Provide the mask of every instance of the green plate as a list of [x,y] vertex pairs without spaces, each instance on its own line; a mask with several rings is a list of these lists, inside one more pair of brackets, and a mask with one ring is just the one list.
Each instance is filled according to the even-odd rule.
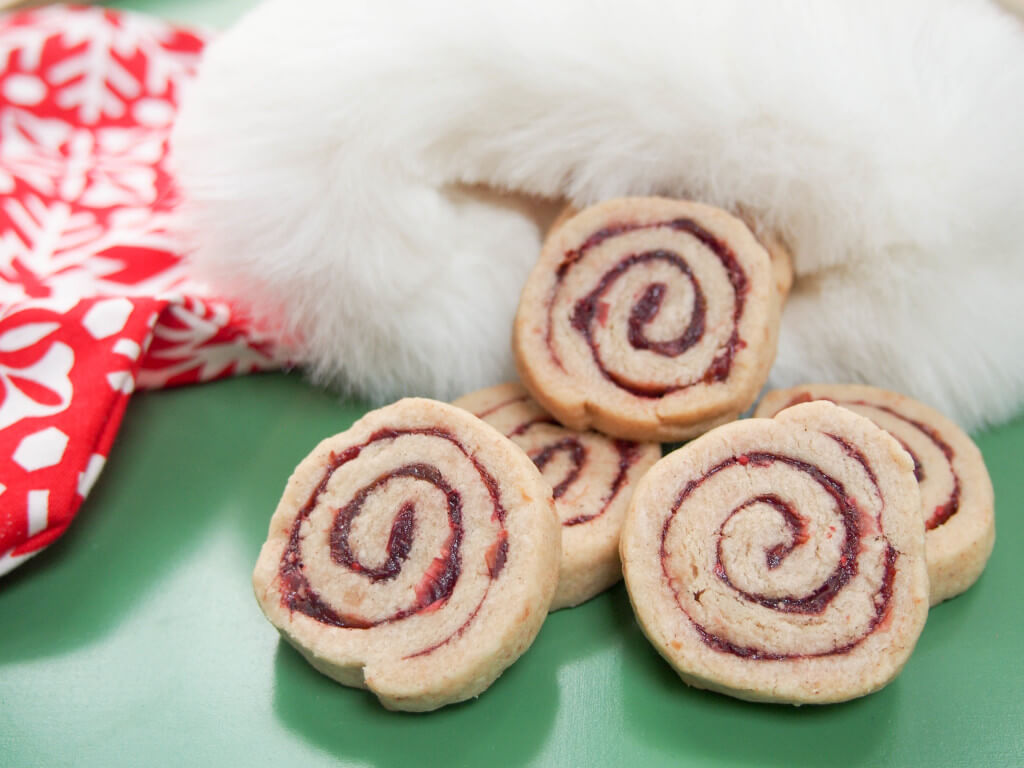
[[[776,766],[826,765],[975,766],[1024,765],[1024,615],[1018,603],[1024,524],[1016,515],[1024,500],[1024,417],[977,437],[996,486],[998,533],[996,549],[985,573],[972,591],[933,610],[916,649],[900,678],[881,692],[843,705],[798,708],[750,704],[686,687],[652,649],[638,629],[621,585],[580,607],[549,616],[533,647],[479,699],[426,715],[389,714],[367,693],[342,687],[313,671],[264,620],[251,593],[250,574],[274,508],[291,469],[322,437],[346,429],[366,408],[359,403],[342,403],[293,376],[275,374],[134,396],[108,465],[66,537],[0,581],[0,766],[54,766],[346,765],[419,766],[503,765]],[[145,10],[173,19],[218,26],[252,4],[252,0],[126,0],[108,5]]]
[[909,663],[895,683],[867,698],[840,705],[798,708],[751,704],[688,688],[656,654],[638,629],[621,585],[580,607],[550,615],[531,649],[478,699],[425,715],[389,714],[366,692],[341,687],[315,672],[265,621],[251,593],[250,574],[274,508],[291,469],[322,437],[343,430],[365,410],[361,404],[340,402],[293,375],[272,374],[134,396],[105,471],[65,538],[0,581],[0,764],[13,766],[350,765],[484,765],[799,766],[841,762],[847,765],[1024,765],[1024,618],[1017,599],[1024,546],[1024,522],[1016,514],[1024,499],[1019,457],[1024,451],[1024,418],[977,436],[995,484],[999,532],[995,551],[981,580],[967,593],[934,609]]

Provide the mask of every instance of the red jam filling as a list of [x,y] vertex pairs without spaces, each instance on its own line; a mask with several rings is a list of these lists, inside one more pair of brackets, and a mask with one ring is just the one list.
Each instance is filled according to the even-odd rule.
[[558,500],[578,478],[586,460],[586,450],[576,437],[566,437],[545,447],[530,457],[539,470],[543,471],[552,458],[559,453],[567,453],[572,467],[565,476],[558,484],[553,486],[553,497]]
[[829,433],[825,433],[829,438],[838,443],[846,454],[855,460],[861,465],[877,492],[879,492],[879,487],[877,477],[864,454],[851,444],[840,436]]
[[910,456],[914,465],[914,474],[915,478],[919,483],[923,481],[925,477],[925,473],[924,468],[915,452],[910,447],[906,442],[894,434],[893,436]]
[[402,506],[392,525],[387,548],[387,557],[383,566],[373,567],[362,564],[350,549],[349,538],[352,522],[360,512],[367,497],[396,478],[409,477],[428,482],[447,496],[450,535],[444,546],[446,553],[443,572],[434,576],[429,573],[424,578],[424,583],[437,584],[438,590],[424,588],[431,599],[411,609],[410,614],[450,594],[459,573],[459,547],[463,533],[461,522],[461,496],[448,485],[436,468],[423,464],[410,464],[383,475],[359,490],[348,504],[337,512],[329,537],[332,561],[353,571],[364,573],[374,582],[389,580],[398,575],[411,547],[415,516],[415,507],[410,501]]
[[[556,271],[556,294],[568,271],[584,257],[589,250],[610,238],[632,231],[665,227],[692,235],[717,256],[726,272],[734,291],[733,330],[728,341],[720,348],[706,371],[695,380],[685,384],[666,386],[630,381],[609,370],[602,360],[599,346],[593,338],[593,323],[603,324],[602,314],[605,295],[618,278],[633,266],[654,261],[661,261],[679,270],[689,280],[694,291],[694,305],[688,325],[677,337],[666,340],[652,340],[647,337],[645,328],[658,314],[667,288],[664,283],[652,283],[646,286],[641,296],[631,308],[628,326],[628,340],[634,349],[644,349],[666,357],[677,357],[700,341],[705,331],[706,301],[698,280],[686,262],[676,253],[662,249],[627,256],[603,275],[596,288],[576,303],[570,318],[571,326],[583,336],[602,375],[622,389],[638,397],[657,398],[702,382],[706,384],[728,379],[735,353],[746,345],[737,333],[748,290],[748,279],[732,249],[694,221],[682,218],[664,222],[613,225],[595,232],[577,248],[568,252]],[[552,300],[548,307],[547,344],[553,359],[561,364],[553,345]]]
[[524,433],[533,426],[539,424],[546,424],[558,426],[558,422],[549,416],[538,416],[519,425],[505,436],[513,438]]
[[510,405],[521,402],[524,402],[530,399],[528,395],[521,395],[497,403],[493,405],[481,412],[473,414],[479,418],[484,419],[488,416]]
[[[355,493],[351,501],[336,512],[328,537],[332,561],[375,582],[386,581],[397,576],[410,551],[415,530],[415,505],[411,502],[404,503],[392,523],[384,564],[371,567],[360,562],[348,544],[353,520],[360,512],[368,496],[396,478],[407,477],[428,483],[446,495],[448,514],[449,534],[439,557],[435,558],[414,590],[416,598],[414,604],[391,615],[374,620],[340,612],[325,603],[307,581],[301,557],[301,526],[316,506],[334,472],[357,457],[363,448],[375,442],[412,434],[426,435],[446,440],[454,445],[470,460],[489,493],[493,507],[491,518],[499,523],[496,554],[488,555],[489,574],[492,580],[498,577],[507,558],[507,533],[504,527],[506,513],[501,501],[497,482],[454,436],[440,429],[417,429],[399,430],[385,429],[375,433],[364,443],[332,456],[324,475],[293,521],[288,544],[283,555],[279,569],[282,603],[292,611],[298,611],[324,624],[348,628],[367,628],[402,619],[417,613],[435,610],[446,602],[452,593],[461,571],[462,511],[461,495],[446,480],[437,468],[423,463],[408,464],[378,477]],[[466,623],[441,643],[461,633],[476,614],[476,609]]]
[[[773,507],[780,513],[790,532],[791,540],[788,544],[780,543],[766,552],[766,564],[769,570],[779,567],[784,559],[797,547],[805,543],[808,539],[807,524],[806,518],[796,513],[792,506],[777,496],[771,494],[758,497],[737,508],[736,512],[753,503],[764,503]],[[719,540],[719,560],[721,548],[721,540]]]
[[[862,400],[848,401],[835,401],[828,398],[813,398],[809,392],[803,392],[794,396],[785,407],[789,407],[800,403],[809,402],[815,399],[821,399],[841,405],[859,405],[883,411],[909,424],[927,436],[943,454],[947,461],[953,484],[950,494],[945,502],[936,506],[931,515],[925,521],[926,530],[931,530],[947,522],[959,509],[961,490],[960,479],[952,464],[955,455],[952,447],[944,441],[938,431],[926,423],[912,419],[887,406]],[[919,483],[925,479],[925,469],[917,456],[902,439],[894,435],[913,460],[915,477]]]
[[[579,478],[588,461],[586,448],[577,438],[570,435],[535,451],[529,456],[541,472],[557,453],[564,452],[569,453],[570,467],[566,475],[553,486],[553,497],[557,499],[562,497]],[[635,442],[615,439],[614,444],[618,457],[618,470],[601,507],[595,512],[576,516],[562,522],[562,526],[573,526],[586,523],[599,517],[603,514],[625,485],[629,470],[639,458],[639,447]],[[531,428],[539,424],[560,426],[551,416],[539,416],[519,424],[507,433],[507,437],[514,438],[524,434]],[[505,406],[527,399],[522,397],[501,403],[476,416],[490,415]]]
[[[560,482],[553,486],[553,496],[557,501],[578,480],[587,462],[586,448],[574,437],[567,437],[545,447],[531,456],[538,469],[542,471],[554,455],[560,452],[568,452],[571,464],[570,469]],[[563,526],[570,527],[588,522],[601,516],[621,490],[625,483],[629,469],[638,459],[638,449],[636,444],[628,441],[615,440],[615,448],[619,455],[618,470],[601,507],[595,512],[576,516],[562,522]]]
[[[776,660],[847,653],[874,631],[888,614],[898,553],[889,544],[886,554],[886,571],[874,601],[875,614],[865,635],[846,645],[819,654],[779,654],[756,648],[736,645],[706,629],[689,615],[680,600],[668,571],[666,541],[671,523],[687,498],[711,476],[731,466],[764,467],[776,462],[781,462],[807,475],[834,500],[845,533],[839,560],[835,568],[818,588],[809,594],[772,597],[740,590],[732,584],[721,558],[721,526],[713,573],[744,599],[784,613],[820,614],[857,572],[864,515],[839,481],[809,463],[787,456],[766,452],[752,452],[725,460],[685,486],[676,500],[662,530],[660,553],[663,575],[673,592],[678,606],[687,616],[705,643],[716,650],[745,658],[760,660]],[[754,497],[735,508],[721,525],[737,513],[755,503],[766,503],[778,510],[792,534],[792,543],[778,545],[765,552],[768,568],[777,567],[794,548],[807,541],[806,522],[789,504],[773,494]],[[869,478],[875,477],[864,459]]]
[[491,545],[486,554],[486,561],[491,578],[496,578],[503,568],[507,558],[508,543],[507,538],[507,532],[503,529],[500,533],[499,538]]
[[622,440],[615,440],[615,448],[619,455],[618,470],[609,490],[600,509],[595,513],[579,515],[564,521],[562,525],[568,527],[586,523],[601,516],[620,492],[626,482],[629,469],[635,464],[639,457],[639,446],[635,443]]
[[[865,401],[853,401],[852,404],[870,407],[883,411],[911,425],[927,436],[932,443],[941,451],[947,462],[949,471],[952,477],[953,485],[949,496],[945,502],[936,506],[931,515],[925,522],[926,530],[933,530],[948,521],[959,509],[961,490],[960,479],[952,464],[955,455],[952,447],[944,441],[938,431],[928,424],[912,419],[886,406]],[[916,456],[911,451],[911,455],[915,465],[915,474],[919,481],[924,478],[924,470]]]

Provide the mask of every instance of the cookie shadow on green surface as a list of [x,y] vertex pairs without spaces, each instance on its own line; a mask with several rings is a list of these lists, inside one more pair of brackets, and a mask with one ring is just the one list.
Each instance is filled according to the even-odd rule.
[[617,606],[622,613],[625,637],[622,681],[625,722],[624,727],[633,741],[640,742],[660,753],[697,758],[697,764],[714,764],[764,766],[799,766],[884,764],[885,731],[891,729],[898,707],[899,679],[873,695],[841,704],[797,706],[751,703],[686,685],[646,639],[633,617],[627,600]]
[[227,549],[238,561],[222,561],[208,574],[212,585],[228,573],[247,583],[273,512],[295,463],[326,436],[346,429],[367,407],[362,403],[338,401],[335,396],[311,386],[296,374],[268,373],[155,392],[141,392],[132,398],[103,472],[66,533],[47,549],[0,580],[0,623],[17,618],[22,630],[7,638],[0,653],[0,662],[44,658],[79,648],[112,634],[120,624],[146,605],[167,607],[164,594],[169,585],[195,569],[212,567],[194,559],[210,539],[223,532],[238,545]]
[[531,663],[530,650],[477,698],[428,713],[391,712],[384,709],[370,692],[341,686],[314,670],[297,651],[281,639],[275,657],[274,711],[279,720],[296,735],[340,760],[383,766],[407,766],[522,765],[529,763],[546,741],[558,704],[558,691],[553,671],[544,663]]
[[[9,610],[21,617],[23,630],[8,640],[3,660],[40,658],[82,647],[112,631],[133,612],[208,534],[215,521],[201,503],[202,468],[195,465],[188,437],[189,418],[182,419],[188,392],[142,393],[132,400],[101,476],[64,535],[41,553],[4,578],[0,611]],[[60,631],[53,631],[55,618],[59,617]]]

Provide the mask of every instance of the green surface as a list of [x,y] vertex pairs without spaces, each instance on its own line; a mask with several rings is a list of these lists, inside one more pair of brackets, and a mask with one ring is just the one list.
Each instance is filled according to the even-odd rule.
[[[241,15],[245,10],[256,5],[258,0],[108,0],[97,4],[124,10],[140,11],[164,18],[171,21],[215,29],[224,27]],[[296,8],[301,10],[301,3],[296,0]]]
[[[898,681],[875,695],[839,706],[798,708],[750,704],[686,688],[639,633],[622,586],[578,608],[551,615],[531,649],[480,699],[427,715],[387,714],[369,694],[338,686],[311,669],[264,620],[251,593],[250,574],[276,501],[292,468],[322,437],[346,428],[364,409],[337,401],[291,376],[268,375],[134,397],[110,462],[66,537],[0,581],[0,766],[365,765],[400,766],[520,765],[759,766],[861,765],[1024,766],[1024,615],[1018,602],[1024,526],[1017,512],[1024,501],[1020,456],[1024,453],[1024,418],[978,437],[996,488],[998,536],[994,554],[982,579],[970,592],[933,610],[918,646]],[[210,26],[223,26],[253,0],[127,0],[106,4]]]
[[685,687],[638,631],[622,586],[582,606],[550,616],[532,648],[477,700],[426,715],[388,714],[369,693],[341,687],[316,673],[266,623],[252,595],[249,577],[273,509],[293,466],[324,436],[344,429],[363,412],[359,405],[341,404],[293,376],[275,374],[134,396],[110,462],[66,537],[0,581],[0,766],[270,765],[478,765],[805,766],[840,762],[849,765],[991,766],[1024,764],[1024,621],[1018,599],[1024,529],[1018,510],[1024,498],[1019,456],[1024,452],[1024,418],[978,437],[996,488],[998,532],[996,550],[981,581],[967,594],[934,609],[904,673],[891,686],[865,699],[841,705],[799,708],[749,704]]

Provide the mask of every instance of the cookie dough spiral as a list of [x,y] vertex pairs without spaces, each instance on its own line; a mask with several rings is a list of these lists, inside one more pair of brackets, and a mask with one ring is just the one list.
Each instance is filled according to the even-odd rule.
[[324,441],[297,469],[275,514],[254,574],[256,594],[266,615],[317,669],[345,684],[370,687],[389,708],[427,710],[480,693],[532,640],[548,607],[557,575],[558,531],[550,492],[532,464],[496,432],[457,408],[424,400],[406,400],[367,415],[349,431]]
[[534,400],[520,384],[511,382],[465,395],[454,403],[495,427],[526,452],[552,487],[556,510],[562,526],[562,550],[558,586],[550,610],[578,605],[613,585],[621,578],[618,543],[625,512],[635,484],[661,456],[660,444],[619,440],[591,431],[577,431],[564,428]]
[[811,384],[767,393],[755,413],[759,416],[770,416],[789,406],[815,400],[827,400],[868,418],[891,434],[910,455],[921,494],[921,512],[925,525],[931,601],[933,605],[964,592],[979,578],[993,549],[995,537],[994,492],[982,455],[968,435],[954,423],[937,411],[904,395],[869,386],[840,384]]
[[736,417],[755,398],[774,357],[781,297],[768,254],[740,220],[721,210],[692,202],[654,198],[626,198],[602,203],[578,213],[551,233],[523,291],[515,324],[514,346],[522,379],[537,400],[567,426],[578,430],[590,427],[627,439],[681,440]]
[[628,514],[621,545],[626,583],[637,615],[649,638],[688,683],[752,700],[816,703],[845,700],[878,689],[894,677],[908,657],[923,626],[928,606],[918,495],[910,461],[898,444],[868,421],[830,404],[817,403],[787,410],[775,420],[752,419],[719,428],[661,460],[639,485]]

